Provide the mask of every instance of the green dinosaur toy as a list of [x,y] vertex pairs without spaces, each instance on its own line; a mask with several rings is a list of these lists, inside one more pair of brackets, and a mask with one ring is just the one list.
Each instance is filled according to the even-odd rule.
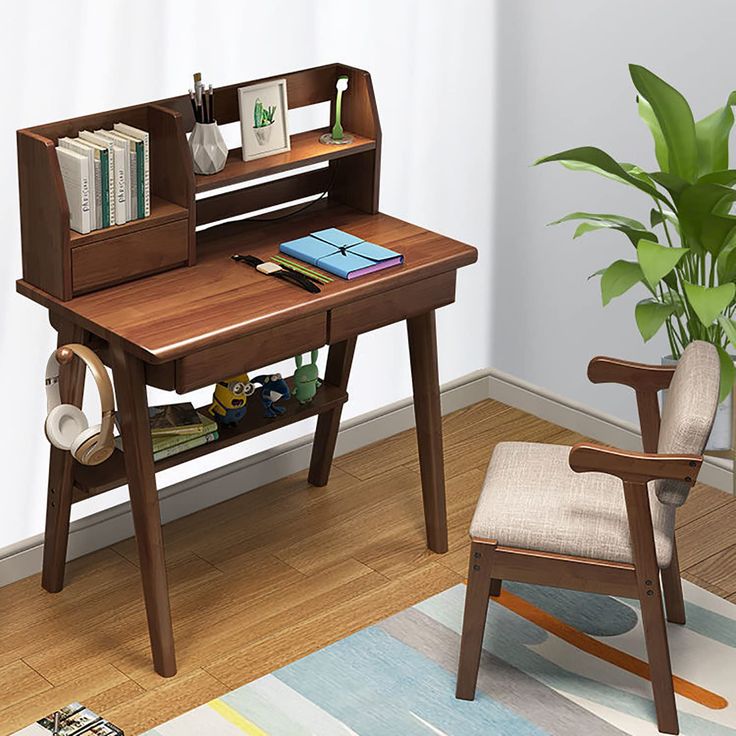
[[311,402],[322,383],[318,376],[318,367],[316,363],[319,351],[314,349],[311,353],[311,362],[302,366],[302,355],[295,356],[296,368],[293,379],[294,381],[294,388],[292,394],[301,405]]

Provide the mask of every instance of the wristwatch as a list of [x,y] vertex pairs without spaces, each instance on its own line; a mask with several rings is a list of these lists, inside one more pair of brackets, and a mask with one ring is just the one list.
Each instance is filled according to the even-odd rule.
[[312,281],[302,274],[284,269],[276,263],[266,262],[255,256],[235,254],[231,256],[232,260],[249,265],[265,275],[273,276],[298,286],[313,294],[320,293],[321,289]]

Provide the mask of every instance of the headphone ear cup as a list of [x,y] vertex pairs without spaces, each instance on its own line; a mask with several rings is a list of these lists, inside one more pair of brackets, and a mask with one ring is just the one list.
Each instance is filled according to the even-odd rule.
[[89,424],[87,419],[82,410],[72,404],[60,404],[52,409],[48,415],[45,424],[45,434],[52,445],[62,450],[70,450],[77,437],[88,428]]
[[74,458],[79,462],[86,465],[96,465],[101,463],[109,457],[112,453],[112,448],[105,447],[94,452],[91,452],[98,439],[101,429],[101,425],[95,425],[86,429],[78,435],[71,446],[70,451]]

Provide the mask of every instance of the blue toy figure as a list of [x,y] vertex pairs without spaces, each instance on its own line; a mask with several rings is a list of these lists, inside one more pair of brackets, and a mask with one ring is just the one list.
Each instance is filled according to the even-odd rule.
[[255,391],[255,386],[251,383],[247,374],[241,374],[217,383],[213,396],[213,401],[209,408],[209,414],[220,424],[226,426],[235,426],[247,413],[247,400]]
[[275,404],[281,399],[288,400],[291,396],[289,388],[286,382],[280,374],[267,375],[263,374],[252,379],[252,383],[258,383],[262,385],[261,394],[261,400],[265,410],[265,416],[268,418],[276,418],[285,412],[287,408]]

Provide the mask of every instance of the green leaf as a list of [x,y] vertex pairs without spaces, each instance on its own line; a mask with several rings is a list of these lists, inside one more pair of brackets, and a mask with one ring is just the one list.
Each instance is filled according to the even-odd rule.
[[658,243],[646,240],[640,240],[637,246],[637,256],[640,267],[646,281],[653,289],[666,275],[671,272],[689,249],[664,246]]
[[580,224],[576,229],[573,238],[577,238],[589,232],[597,231],[603,229],[608,229],[618,231],[626,235],[632,245],[636,246],[641,239],[657,240],[656,234],[650,231],[644,230],[638,230],[622,226],[611,225],[601,222],[586,222]]
[[656,234],[648,231],[644,225],[638,221],[631,218],[618,215],[581,212],[574,212],[548,224],[554,225],[569,221],[584,220],[576,229],[573,236],[574,239],[588,233],[602,229],[612,229],[624,233],[634,246],[643,238],[657,241]]
[[731,108],[736,102],[736,91],[730,94],[724,107],[718,109],[695,124],[695,130],[699,171],[701,175],[723,170],[728,168],[729,162],[729,136],[734,123],[734,116]]
[[617,260],[611,264],[602,272],[601,283],[601,293],[603,306],[605,306],[614,298],[621,295],[627,291],[633,286],[643,280],[643,276],[639,263],[622,260]]
[[710,327],[716,319],[729,305],[736,294],[736,285],[732,283],[723,284],[716,287],[699,286],[688,282],[683,282],[686,296],[689,302],[702,324],[706,327]]
[[[667,166],[662,169],[688,181],[694,181],[698,173],[698,152],[696,142],[694,119],[689,104],[679,92],[654,74],[642,66],[631,64],[629,68],[632,80],[638,92],[649,104],[661,131],[661,137],[667,149]],[[658,139],[655,135],[655,148]]]
[[658,184],[668,191],[672,198],[674,203],[678,204],[681,193],[691,184],[689,182],[673,174],[662,171],[657,172],[650,172],[649,179]]
[[696,183],[686,188],[680,196],[678,206],[678,216],[682,230],[690,247],[699,252],[706,250],[716,255],[723,248],[730,233],[736,223],[736,219],[726,215],[736,198],[736,191],[723,185],[712,183]]
[[716,267],[719,283],[724,283],[736,281],[736,241],[733,241],[726,245],[717,257]]
[[629,173],[608,154],[596,147],[579,147],[538,159],[534,165],[556,161],[571,169],[589,171],[635,187],[645,192],[651,196],[662,201],[667,202],[666,198],[654,187]]
[[645,225],[634,219],[623,216],[613,214],[578,212],[574,212],[550,223],[550,225],[554,225],[569,221],[579,220],[592,221],[607,223],[611,225],[619,225],[628,227],[632,229],[646,230]]
[[719,401],[722,402],[730,393],[733,387],[736,371],[734,365],[733,358],[727,354],[725,350],[717,344],[716,346],[719,355],[720,369],[720,384]]
[[636,306],[635,311],[635,319],[639,330],[645,342],[652,338],[661,328],[670,315],[675,314],[677,307],[671,303],[661,303],[653,299],[641,300]]
[[674,313],[678,316],[682,316],[686,310],[682,299],[677,291],[671,291],[669,292],[665,292],[662,300],[664,303],[672,305],[674,308]]
[[736,170],[726,169],[724,170],[716,171],[700,176],[696,183],[709,183],[720,184],[731,188],[736,182]]
[[650,223],[652,227],[662,224],[666,222],[670,223],[679,234],[680,228],[679,220],[676,215],[672,212],[668,210],[661,211],[653,208],[650,212]]
[[669,171],[668,148],[659,123],[652,107],[646,99],[642,96],[638,94],[637,99],[638,112],[641,118],[650,130],[655,143],[655,156],[660,168],[664,171]]
[[727,317],[724,315],[719,315],[718,321],[731,345],[736,346],[736,321]]

